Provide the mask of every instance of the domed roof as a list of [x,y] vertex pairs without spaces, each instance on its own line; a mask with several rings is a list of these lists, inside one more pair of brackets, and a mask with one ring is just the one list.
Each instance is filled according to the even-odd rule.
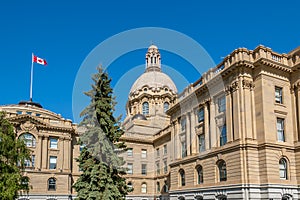
[[172,92],[177,93],[177,89],[174,83],[169,76],[159,71],[150,71],[142,74],[135,82],[132,86],[130,91],[130,95],[131,94],[141,89],[145,86],[149,87],[150,88],[161,88],[168,87]]
[[137,114],[135,114],[132,118],[132,120],[138,119],[141,120],[147,120],[147,118],[143,115],[139,113]]
[[152,44],[151,47],[150,45],[148,49],[158,49],[158,47],[157,46]]

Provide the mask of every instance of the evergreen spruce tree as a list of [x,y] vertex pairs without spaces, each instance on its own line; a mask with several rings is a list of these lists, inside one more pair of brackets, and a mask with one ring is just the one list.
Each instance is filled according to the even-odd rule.
[[102,68],[97,68],[98,72],[92,78],[94,82],[91,91],[84,93],[91,98],[91,103],[82,111],[81,116],[84,118],[80,124],[80,128],[85,129],[84,133],[80,137],[80,142],[85,146],[77,160],[82,173],[78,180],[73,186],[77,192],[77,199],[82,200],[120,200],[125,199],[125,196],[131,189],[127,187],[125,179],[122,175],[126,174],[123,167],[124,163],[123,159],[118,154],[122,151],[124,151],[126,147],[124,143],[119,141],[124,132],[120,127],[120,118],[116,119],[113,114],[115,103],[113,95],[112,96],[113,91],[110,85],[111,81],[106,72],[104,72]]
[[22,171],[24,168],[24,164],[25,160],[30,158],[28,149],[23,141],[16,139],[16,135],[13,127],[5,117],[5,113],[0,112],[0,200],[12,200],[17,198],[19,190],[28,190],[28,184],[29,180],[28,177],[22,176]]

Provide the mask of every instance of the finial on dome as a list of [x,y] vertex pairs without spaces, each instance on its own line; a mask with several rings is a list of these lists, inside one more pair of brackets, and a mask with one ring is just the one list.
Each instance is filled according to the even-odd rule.
[[146,54],[146,72],[151,71],[161,71],[161,60],[160,53],[157,46],[153,44],[151,44],[148,49],[148,50]]

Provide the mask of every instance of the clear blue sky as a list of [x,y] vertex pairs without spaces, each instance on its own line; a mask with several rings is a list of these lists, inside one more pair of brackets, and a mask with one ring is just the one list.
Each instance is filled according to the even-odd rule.
[[[267,46],[280,53],[286,53],[300,45],[300,28],[299,24],[300,14],[299,10],[300,1],[292,1],[202,1],[198,0],[182,1],[66,1],[13,1],[0,2],[0,39],[1,93],[0,104],[15,104],[22,100],[29,100],[29,91],[31,56],[32,52],[48,61],[48,66],[35,65],[34,72],[34,80],[33,97],[34,101],[41,103],[45,108],[60,114],[66,118],[73,119],[72,106],[72,97],[73,87],[77,72],[87,55],[101,42],[114,35],[127,30],[144,27],[162,27],[178,31],[187,35],[203,46],[213,59],[215,63],[219,63],[222,58],[238,47],[245,47],[249,49],[253,49],[260,44]],[[144,64],[145,49],[133,52],[122,56],[110,66],[109,71],[113,79],[113,84],[117,83],[124,73],[134,67]],[[192,71],[185,70],[188,63],[169,52],[162,51],[163,64],[170,66],[184,74],[190,83],[198,79]],[[126,99],[128,91],[117,90],[116,96],[122,96]],[[117,114],[121,113],[122,109],[118,107]],[[108,52],[113,50],[108,48]],[[131,84],[132,80],[127,83]],[[183,88],[179,86],[179,90]]]

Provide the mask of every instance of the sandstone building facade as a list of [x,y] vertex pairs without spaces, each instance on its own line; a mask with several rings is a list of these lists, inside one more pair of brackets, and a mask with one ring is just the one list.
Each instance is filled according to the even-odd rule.
[[63,118],[59,115],[42,108],[40,104],[32,102],[21,102],[18,104],[1,106],[0,111],[5,111],[8,119],[14,126],[18,139],[23,139],[31,154],[31,160],[27,160],[25,163],[26,167],[23,174],[31,179],[29,185],[30,189],[29,193],[21,191],[19,198],[21,200],[66,200],[73,199],[75,196],[72,186],[78,177],[80,173],[77,162],[74,160],[80,155],[80,146],[77,144],[78,140],[78,136],[77,125],[72,123],[72,121]]
[[177,95],[177,90],[175,85],[169,77],[161,72],[160,55],[157,46],[151,45],[146,55],[146,70],[132,86],[127,105],[127,116],[124,122],[125,134],[123,138],[129,148],[124,156],[128,170],[127,180],[129,186],[134,188],[133,192],[126,197],[130,200],[171,199],[171,200],[212,199],[224,200],[229,199],[299,199],[300,164],[300,116],[299,112],[300,102],[300,47],[287,54],[279,54],[264,46],[259,46],[253,50],[242,48],[235,50],[225,58],[220,64],[204,73],[196,82],[188,86],[182,93]]
[[[146,54],[146,70],[132,86],[126,107],[127,115],[123,123],[125,133],[122,139],[128,145],[128,151],[123,154],[128,172],[126,176],[128,185],[135,189],[125,199],[130,200],[191,200],[212,199],[216,200],[239,199],[291,200],[300,198],[299,186],[300,172],[300,46],[287,54],[279,54],[266,47],[260,46],[253,50],[242,48],[233,51],[219,64],[205,73],[194,83],[188,86],[179,95],[175,85],[169,76],[162,72],[160,51],[152,44]],[[26,162],[25,175],[30,177],[30,193],[22,193],[19,200],[40,199],[55,200],[72,199],[77,195],[71,187],[81,173],[75,160],[80,155],[80,147],[78,143],[79,131],[77,125],[33,102],[20,102],[19,104],[1,106],[0,111],[5,111],[9,120],[14,126],[18,138],[23,138],[31,152],[31,161]]]

